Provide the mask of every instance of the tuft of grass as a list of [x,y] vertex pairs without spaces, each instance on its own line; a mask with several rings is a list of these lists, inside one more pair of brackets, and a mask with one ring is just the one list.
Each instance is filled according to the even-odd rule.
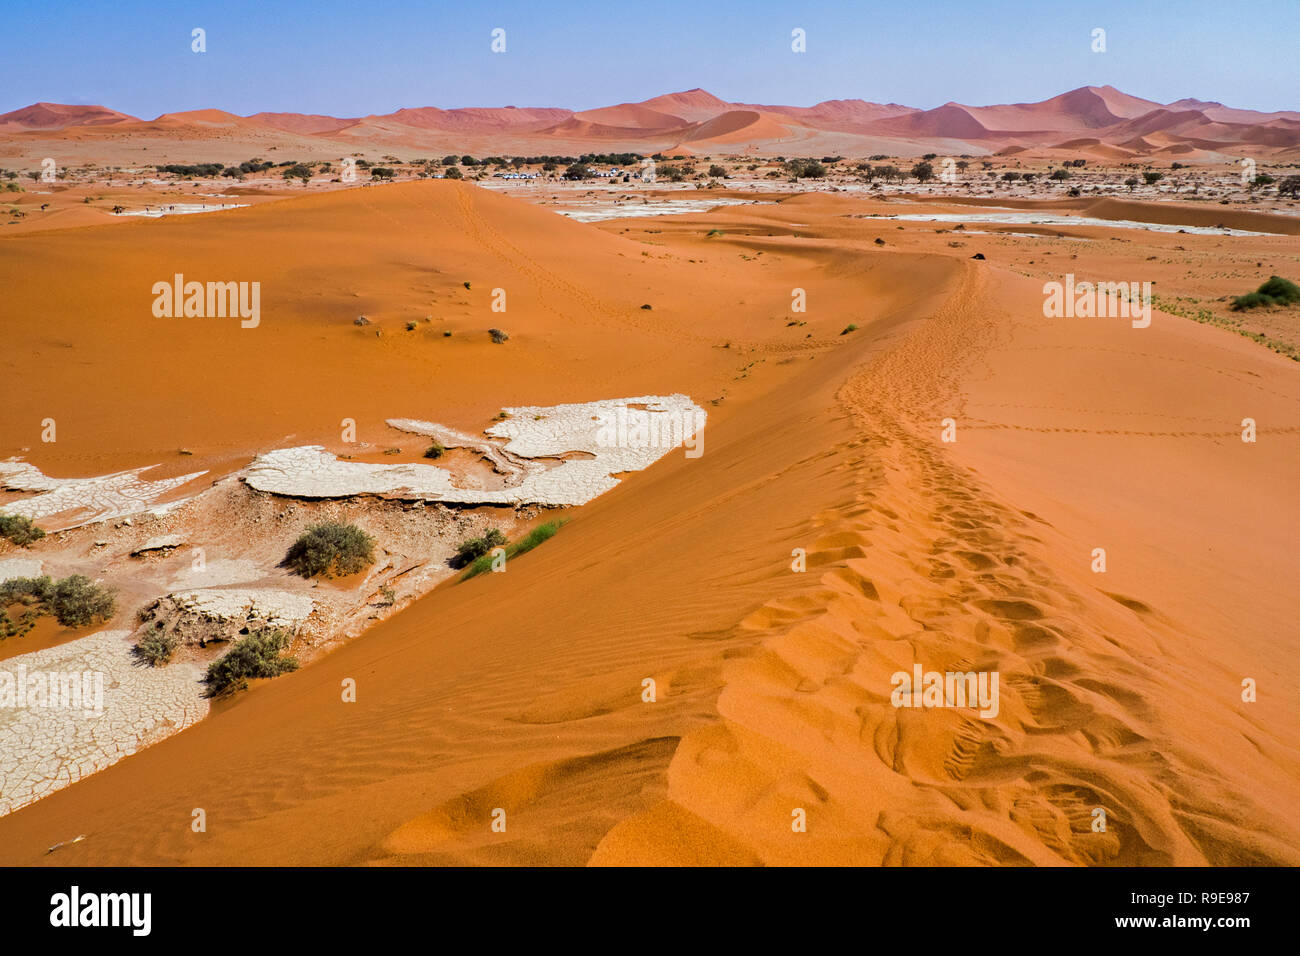
[[434,441],[430,445],[424,452],[423,457],[427,459],[438,459],[445,453],[446,449],[440,442]]
[[858,329],[857,325],[852,323],[845,327],[839,335],[845,335],[855,331]]
[[309,527],[290,548],[285,563],[304,577],[326,576],[345,576],[359,572],[373,562],[374,538],[354,525],[337,522],[324,522]]
[[170,662],[179,645],[179,640],[176,635],[168,633],[161,629],[162,625],[158,622],[160,628],[151,631],[134,645],[133,652],[139,660],[153,667],[161,667]]
[[235,642],[230,651],[209,665],[204,681],[208,685],[204,696],[211,698],[226,696],[247,688],[249,678],[272,678],[298,669],[298,660],[290,656],[282,656],[290,642],[290,635],[281,629],[263,627],[253,630],[246,636]]
[[19,515],[0,514],[0,536],[5,538],[22,547],[26,547],[45,536],[45,532],[27,517]]
[[462,568],[479,558],[488,554],[492,549],[506,545],[507,539],[502,531],[491,527],[482,537],[466,539],[457,546],[456,553],[451,560],[453,568]]
[[1284,306],[1300,302],[1300,287],[1289,280],[1273,275],[1255,291],[1233,299],[1230,308],[1235,312],[1263,306]]
[[418,322],[414,321],[408,321],[405,326],[407,331],[415,331],[418,327]]
[[496,344],[502,344],[509,339],[509,334],[503,330],[497,328],[488,329],[492,340]]
[[[555,535],[565,522],[561,520],[549,522],[535,527],[523,538],[513,544],[505,544],[504,535],[500,543],[505,545],[505,552],[507,560],[528,552]],[[489,553],[485,553],[475,559],[460,579],[467,580],[491,569],[494,556]]]

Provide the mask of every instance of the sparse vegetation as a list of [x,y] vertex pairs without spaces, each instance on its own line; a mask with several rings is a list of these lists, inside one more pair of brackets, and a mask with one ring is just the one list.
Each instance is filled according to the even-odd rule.
[[455,554],[451,560],[452,567],[461,568],[486,555],[495,548],[506,545],[507,539],[503,532],[495,528],[490,528],[482,537],[467,539],[459,544]]
[[1273,276],[1254,291],[1234,298],[1229,307],[1234,311],[1238,311],[1267,306],[1286,306],[1300,302],[1300,287],[1289,280]]
[[35,525],[30,519],[20,515],[0,514],[0,535],[21,547],[26,547],[45,536],[44,530]]
[[157,621],[158,627],[152,630],[137,642],[133,649],[135,656],[141,661],[153,667],[163,666],[170,662],[179,645],[179,638],[174,634],[168,633],[162,629],[162,623]]
[[[104,622],[111,618],[116,609],[116,601],[112,590],[96,583],[81,574],[55,581],[47,575],[34,578],[12,578],[0,584],[0,638],[23,634],[35,626],[36,619],[45,614],[52,614],[62,626],[73,628]],[[22,609],[17,619],[12,618],[9,612],[16,605]]]
[[444,446],[439,441],[433,441],[425,451],[423,457],[427,459],[437,459],[442,457],[446,450]]
[[845,335],[855,331],[859,328],[857,325],[851,323],[846,327],[842,330],[841,335]]
[[282,655],[290,643],[290,635],[283,630],[263,627],[257,629],[235,642],[230,651],[209,665],[204,681],[208,685],[204,696],[211,698],[225,696],[247,688],[249,678],[272,678],[297,669],[298,663],[294,657]]
[[[508,560],[527,552],[554,536],[564,522],[560,521],[553,521],[538,526],[517,542],[506,545],[503,537],[500,544],[505,545],[505,555]],[[473,561],[466,572],[462,575],[461,580],[465,580],[490,570],[493,563],[494,555],[484,554]]]
[[304,577],[347,575],[358,573],[373,562],[374,538],[354,525],[337,522],[325,522],[309,527],[290,548],[285,563]]

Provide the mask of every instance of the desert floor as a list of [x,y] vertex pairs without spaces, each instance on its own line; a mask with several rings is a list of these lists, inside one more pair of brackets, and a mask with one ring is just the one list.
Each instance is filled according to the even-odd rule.
[[[901,206],[856,195],[797,195],[683,215],[583,223],[467,183],[424,181],[260,201],[248,208],[154,220],[30,227],[0,236],[5,348],[0,358],[0,457],[21,456],[52,476],[86,476],[161,462],[157,475],[229,474],[269,448],[312,443],[337,451],[342,418],[379,444],[395,440],[384,419],[413,415],[476,431],[502,407],[683,392],[710,413],[701,457],[675,452],[579,509],[555,538],[498,573],[445,584],[295,673],[262,683],[184,731],[0,820],[0,862],[14,864],[1300,864],[1300,662],[1293,608],[1300,526],[1300,364],[1218,324],[1223,301],[1276,274],[1300,280],[1300,239],[1288,221],[1266,237],[1162,233],[1094,226],[1033,229],[888,220]],[[1068,274],[1103,281],[1153,281],[1160,309],[1147,329],[1120,318],[1043,318],[1043,284]],[[155,319],[150,287],[178,272],[191,279],[261,281],[262,324],[243,330],[236,318]],[[890,675],[922,669],[1000,673],[1000,713],[892,707]],[[1272,340],[1297,343],[1295,310],[1250,318]],[[43,419],[58,421],[59,441],[40,442]],[[507,290],[507,312],[492,313],[493,289]],[[1244,418],[1257,422],[1257,441],[1241,441]],[[506,345],[491,344],[488,326],[508,329]]]

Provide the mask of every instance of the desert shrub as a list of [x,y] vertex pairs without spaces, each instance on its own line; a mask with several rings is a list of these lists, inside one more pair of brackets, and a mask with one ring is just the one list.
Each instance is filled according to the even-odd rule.
[[446,167],[443,174],[443,179],[454,179],[459,180],[463,179],[463,172],[458,166],[452,165],[453,166]]
[[1051,180],[1060,181],[1070,178],[1070,173],[1064,169],[1057,169],[1052,171],[1049,177]]
[[285,562],[304,577],[346,575],[357,573],[373,562],[374,538],[354,525],[337,522],[324,522],[309,527],[290,548]]
[[1142,173],[1142,176],[1148,186],[1152,185],[1164,178],[1164,174],[1157,171],[1148,171]]
[[287,180],[295,178],[301,179],[305,183],[310,180],[312,173],[311,169],[304,165],[295,163],[291,165],[283,171],[282,176]]
[[20,546],[25,547],[45,536],[45,532],[25,516],[18,515],[0,514],[0,535]]
[[236,642],[226,654],[209,665],[204,681],[208,685],[204,696],[211,698],[227,695],[246,688],[249,678],[271,678],[298,669],[297,659],[281,654],[289,647],[290,637],[284,630],[272,628],[258,628]]
[[56,581],[45,575],[35,578],[14,578],[0,584],[0,609],[16,604],[34,610],[22,616],[30,623],[42,613],[52,614],[64,627],[79,627],[105,621],[111,618],[116,608],[116,602],[111,589],[95,583],[83,575],[75,575]]
[[846,327],[842,330],[841,335],[845,335],[857,330],[859,326],[851,323]]
[[786,163],[786,170],[793,178],[822,178],[826,176],[827,170],[823,164],[814,160],[792,159]]
[[116,608],[115,599],[111,590],[94,582],[82,575],[73,575],[56,582],[51,595],[46,603],[60,624],[66,627],[80,627],[105,621],[111,618]]
[[423,457],[427,459],[438,459],[444,454],[446,449],[440,442],[434,441],[430,445],[425,451]]
[[1282,180],[1278,187],[1279,196],[1289,196],[1293,198],[1300,197],[1300,175],[1294,175],[1286,177]]
[[1300,302],[1300,287],[1288,280],[1273,275],[1255,291],[1233,299],[1230,306],[1232,310],[1239,311],[1263,306],[1288,305]]
[[385,179],[391,179],[394,175],[394,170],[388,167],[376,166],[370,170],[372,178]]
[[1008,171],[1003,173],[1002,180],[1008,182],[1016,181],[1021,179],[1021,174],[1015,171]]
[[[507,559],[516,557],[529,551],[554,536],[564,522],[554,521],[540,525],[530,531],[525,537],[514,543],[507,545],[504,536],[492,547],[504,546]],[[485,552],[473,560],[468,569],[461,579],[465,580],[490,570],[495,556]]]
[[415,321],[408,321],[406,324],[406,331],[415,331],[418,327],[418,323]]
[[499,529],[491,528],[482,537],[466,539],[457,546],[456,553],[451,561],[453,567],[460,568],[487,554],[494,548],[504,546],[507,542],[507,538]]
[[931,179],[933,175],[933,166],[928,162],[922,162],[913,166],[910,172],[910,175],[923,183]]
[[139,660],[153,667],[163,666],[170,662],[179,645],[179,640],[177,636],[159,628],[150,631],[147,635],[140,639],[133,648],[133,652]]
[[725,168],[716,164],[714,164],[709,167],[708,175],[713,178],[723,178],[726,176],[726,172]]
[[495,328],[489,330],[492,341],[497,344],[502,344],[509,339],[508,333],[503,330]]

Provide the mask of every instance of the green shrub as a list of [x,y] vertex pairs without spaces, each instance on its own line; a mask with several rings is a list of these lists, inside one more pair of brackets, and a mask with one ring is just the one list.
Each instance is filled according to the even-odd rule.
[[0,514],[0,535],[8,539],[19,546],[26,547],[45,536],[45,532],[26,517],[19,515]]
[[373,562],[374,539],[354,525],[337,522],[324,522],[309,527],[290,548],[285,563],[304,577],[340,575],[345,576],[359,572]]
[[[562,525],[563,521],[546,522],[534,528],[523,538],[513,544],[506,545],[505,554],[507,559],[526,553],[552,537]],[[494,560],[494,555],[483,553],[474,560],[460,580],[465,580],[490,570]],[[505,539],[503,535],[493,547],[505,544]]]
[[[75,575],[56,581],[45,575],[35,578],[14,578],[0,584],[0,632],[6,637],[24,633],[34,627],[35,619],[44,614],[52,614],[62,626],[75,628],[106,621],[114,614],[116,603],[112,590],[95,583],[85,576]],[[11,620],[7,609],[13,605],[18,605],[25,609],[17,621]]]
[[427,459],[438,459],[444,454],[446,449],[440,442],[434,441],[430,445],[425,451],[423,457]]
[[272,628],[258,628],[236,642],[226,654],[209,665],[204,681],[208,686],[204,696],[211,698],[227,695],[246,688],[250,678],[271,678],[298,669],[297,659],[281,654],[289,647],[290,637],[284,630]]
[[134,646],[133,651],[138,659],[154,667],[160,667],[169,663],[178,647],[179,641],[178,637],[159,628],[151,631]]
[[507,542],[507,538],[499,529],[491,528],[482,537],[467,539],[459,544],[451,563],[454,568],[460,568],[487,554],[494,548],[504,546]]
[[1288,305],[1300,302],[1300,287],[1288,280],[1273,275],[1255,291],[1233,299],[1230,307],[1234,312],[1263,306]]
[[859,326],[851,323],[846,327],[842,330],[841,335],[845,335],[857,330]]
[[59,622],[66,627],[80,627],[105,621],[112,617],[116,604],[112,591],[95,583],[83,575],[73,575],[55,583],[46,604]]

